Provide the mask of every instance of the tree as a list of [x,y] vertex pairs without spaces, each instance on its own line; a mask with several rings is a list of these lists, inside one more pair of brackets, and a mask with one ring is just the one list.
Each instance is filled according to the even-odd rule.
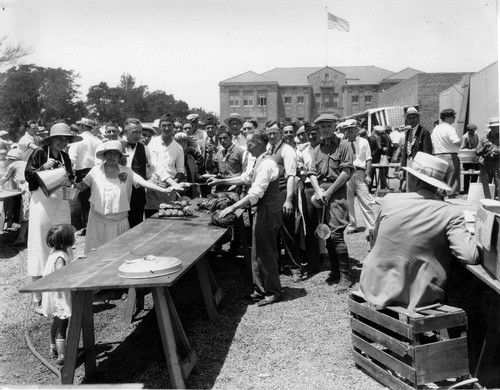
[[7,44],[7,36],[0,37],[0,67],[5,66],[11,65],[15,64],[17,60],[32,53],[34,51],[30,48],[24,48],[21,44],[11,45]]
[[2,87],[0,91],[0,114],[11,128],[18,129],[20,125],[29,120],[39,120],[42,124],[54,122],[59,119],[67,119],[75,122],[82,114],[86,114],[86,110],[83,104],[77,100],[78,94],[77,90],[78,86],[75,81],[78,75],[73,72],[59,68],[45,68],[32,65],[22,65],[11,68],[2,75]]

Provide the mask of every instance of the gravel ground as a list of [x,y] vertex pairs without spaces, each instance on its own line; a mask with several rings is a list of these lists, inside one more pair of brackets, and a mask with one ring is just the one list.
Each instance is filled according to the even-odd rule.
[[[190,271],[171,291],[172,295],[191,346],[196,352],[198,358],[197,367],[186,381],[188,388],[252,389],[256,388],[369,389],[384,387],[353,365],[352,361],[347,293],[335,295],[325,281],[328,273],[326,261],[323,271],[300,283],[292,283],[288,275],[281,276],[284,292],[284,301],[260,308],[242,299],[250,290],[250,280],[241,266],[241,258],[221,256],[210,258],[211,266],[224,293],[217,323],[213,324],[208,321],[195,273]],[[18,289],[29,282],[25,268],[26,248],[14,249],[7,245],[15,239],[15,232],[5,232],[0,238],[0,309],[3,314],[0,320],[0,384],[21,386],[38,384],[53,385],[58,384],[58,378],[35,358],[26,345],[23,334],[27,331],[36,349],[47,359],[48,353],[49,321],[34,314],[27,309],[30,299],[27,294],[18,294]],[[119,296],[106,295],[94,298],[94,319],[98,358],[98,375],[91,383],[143,383],[146,388],[169,388],[170,384],[162,351],[154,310],[144,310],[130,326],[123,322],[124,303]],[[358,280],[362,261],[369,249],[364,232],[345,236],[350,252],[353,272]],[[75,251],[76,257],[83,252],[83,238],[78,237]],[[84,383],[82,365],[76,371],[75,383]],[[146,308],[152,308],[152,301],[149,294],[146,298]]]

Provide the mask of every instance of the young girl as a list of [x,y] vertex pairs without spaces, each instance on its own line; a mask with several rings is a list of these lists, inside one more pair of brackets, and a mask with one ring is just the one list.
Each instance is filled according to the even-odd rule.
[[[57,357],[56,364],[61,365],[64,363],[66,332],[71,314],[71,294],[68,290],[64,292],[44,292],[42,296],[42,307],[44,312],[49,318],[53,316],[53,322],[51,327],[50,342],[50,354],[53,359]],[[75,232],[75,228],[71,225],[67,224],[61,224],[53,226],[49,231],[46,238],[46,242],[51,251],[48,257],[43,276],[45,276],[66,265],[73,260],[71,253],[68,249],[74,245],[75,240],[74,236]]]

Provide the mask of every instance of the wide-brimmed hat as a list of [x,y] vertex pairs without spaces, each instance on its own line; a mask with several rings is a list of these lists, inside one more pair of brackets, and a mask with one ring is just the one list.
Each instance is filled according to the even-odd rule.
[[90,127],[94,127],[95,125],[95,121],[84,117],[80,119],[82,120],[75,122],[78,124],[84,125]]
[[229,117],[224,120],[224,122],[228,127],[231,120],[235,120],[239,121],[243,126],[244,120],[238,113],[231,113]]
[[109,151],[117,151],[121,153],[121,158],[129,156],[123,153],[123,147],[121,142],[117,140],[110,140],[98,146],[96,153],[96,157],[100,159],[104,159],[104,154]]
[[445,190],[450,191],[451,187],[443,181],[448,167],[448,163],[438,157],[422,152],[418,152],[412,162],[410,167],[402,167],[402,169],[407,171],[416,177],[438,188]]
[[50,131],[48,136],[40,141],[41,145],[46,145],[50,144],[52,138],[58,136],[62,136],[70,138],[70,143],[81,141],[83,139],[81,136],[75,135],[71,132],[70,128],[67,124],[63,123],[57,123],[51,127]]
[[406,112],[405,115],[414,114],[419,116],[422,114],[414,107],[409,107]]
[[499,125],[499,117],[493,117],[489,119],[489,122],[488,127],[498,127]]

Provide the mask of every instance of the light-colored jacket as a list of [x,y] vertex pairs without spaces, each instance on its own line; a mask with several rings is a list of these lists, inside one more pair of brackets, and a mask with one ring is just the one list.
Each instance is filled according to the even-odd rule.
[[462,211],[458,208],[439,199],[437,195],[428,190],[421,190],[415,193],[399,194],[389,194],[383,199],[374,227],[375,242],[374,246],[364,261],[360,279],[360,288],[369,302],[380,306],[397,305],[411,308],[420,307],[444,300],[447,275],[450,264],[455,256],[463,264],[473,264],[479,262],[479,255],[475,240],[467,230]]

